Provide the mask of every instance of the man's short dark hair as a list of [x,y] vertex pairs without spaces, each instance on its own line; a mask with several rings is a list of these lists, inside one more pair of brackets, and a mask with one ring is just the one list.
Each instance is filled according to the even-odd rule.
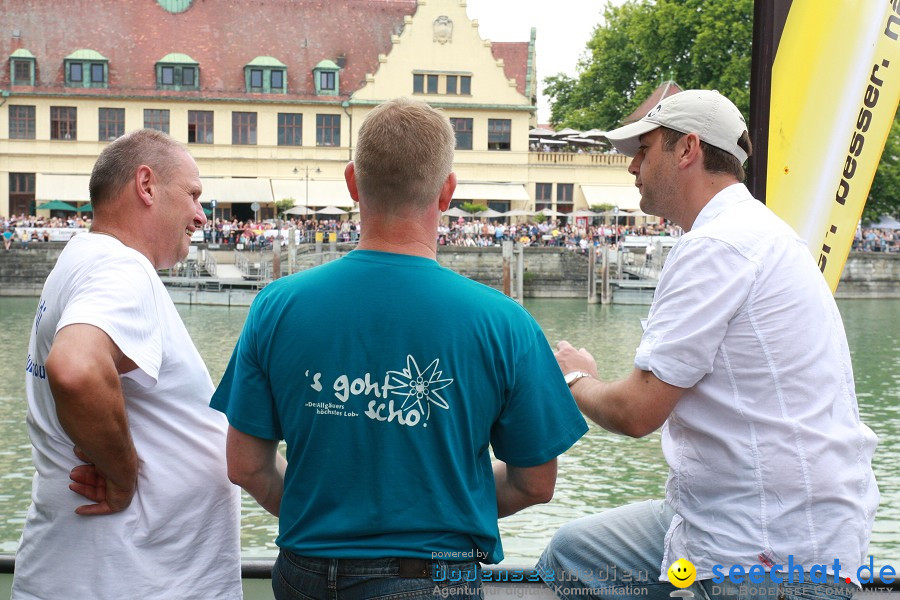
[[[739,181],[744,181],[745,173],[740,161],[731,153],[709,144],[701,140],[701,148],[704,154],[703,166],[705,170],[714,173],[725,173],[733,175]],[[666,151],[672,151],[677,143],[685,134],[667,127],[660,127],[662,134],[662,148]],[[752,145],[748,134],[745,130],[737,144],[747,153],[748,158],[752,153]]]

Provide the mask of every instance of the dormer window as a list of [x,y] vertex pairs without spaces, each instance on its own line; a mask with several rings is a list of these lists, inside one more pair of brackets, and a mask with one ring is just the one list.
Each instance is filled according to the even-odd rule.
[[199,64],[188,55],[180,53],[169,53],[156,63],[157,89],[186,90],[199,90]]
[[9,59],[10,63],[10,69],[11,85],[19,85],[34,86],[35,74],[36,60],[33,54],[24,49],[18,49],[11,54]]
[[66,78],[66,87],[108,88],[108,59],[94,50],[82,49],[71,54],[64,59],[64,63]]
[[339,78],[340,68],[335,62],[328,60],[323,60],[317,64],[313,71],[315,86],[317,95],[325,95],[338,96],[340,87]]
[[245,83],[247,92],[256,93],[287,93],[287,79],[286,74],[287,66],[274,57],[266,56],[259,56],[245,66]]

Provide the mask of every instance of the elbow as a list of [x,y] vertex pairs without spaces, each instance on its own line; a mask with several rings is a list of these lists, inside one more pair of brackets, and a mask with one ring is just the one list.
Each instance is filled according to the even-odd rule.
[[636,422],[630,422],[619,428],[619,433],[635,439],[644,437],[655,431],[659,428],[659,425],[655,425]]
[[543,485],[535,489],[530,491],[530,497],[532,501],[532,504],[545,504],[550,502],[554,495],[555,487],[555,483],[548,485]]
[[229,461],[227,468],[227,474],[228,478],[231,483],[240,487],[245,488],[249,485],[253,478],[253,474],[246,469],[243,465]]

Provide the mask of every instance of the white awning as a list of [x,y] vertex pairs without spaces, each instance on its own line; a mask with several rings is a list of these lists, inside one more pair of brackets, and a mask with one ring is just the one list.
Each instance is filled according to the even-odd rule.
[[582,185],[581,188],[585,196],[588,206],[602,204],[610,204],[617,207],[621,210],[638,210],[641,197],[639,191],[633,184],[625,185],[603,184],[599,185]]
[[309,196],[308,205],[318,207],[332,206],[342,208],[353,208],[355,204],[349,193],[346,182],[343,178],[339,180],[309,180]]
[[495,200],[518,201],[527,201],[530,199],[526,190],[524,184],[510,183],[497,183],[489,182],[485,183],[459,182],[457,186],[452,199],[461,200]]
[[201,201],[205,203],[215,199],[219,204],[226,203],[273,203],[273,198],[271,182],[268,178],[201,178],[203,189]]
[[[275,201],[291,198],[295,201],[295,205],[302,206],[322,207],[331,206],[343,208],[352,208],[354,203],[348,192],[345,180],[317,180],[291,179],[287,180],[272,179],[272,188]],[[309,200],[307,203],[307,189],[309,194]]]
[[55,200],[71,202],[90,202],[89,191],[90,175],[62,175],[37,173],[35,186],[35,199],[37,203]]

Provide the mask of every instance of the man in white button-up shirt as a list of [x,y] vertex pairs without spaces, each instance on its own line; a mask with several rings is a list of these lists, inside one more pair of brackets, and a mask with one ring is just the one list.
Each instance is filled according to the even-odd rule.
[[877,438],[860,420],[847,341],[835,301],[804,242],[744,187],[742,165],[752,151],[744,120],[736,106],[715,91],[689,90],[666,98],[644,118],[607,134],[619,151],[634,158],[629,168],[641,193],[641,210],[669,219],[687,232],[671,251],[663,269],[632,373],[622,381],[600,382],[592,355],[560,341],[556,356],[582,412],[608,430],[640,438],[662,427],[662,445],[669,469],[665,501],[650,501],[611,510],[567,524],[556,534],[539,562],[547,581],[562,598],[579,586],[591,587],[592,597],[617,597],[639,584],[652,597],[666,598],[673,589],[666,571],[675,560],[685,558],[696,567],[695,594],[722,597],[743,593],[832,597],[849,595],[858,583],[857,570],[864,563],[879,495],[870,464]]

